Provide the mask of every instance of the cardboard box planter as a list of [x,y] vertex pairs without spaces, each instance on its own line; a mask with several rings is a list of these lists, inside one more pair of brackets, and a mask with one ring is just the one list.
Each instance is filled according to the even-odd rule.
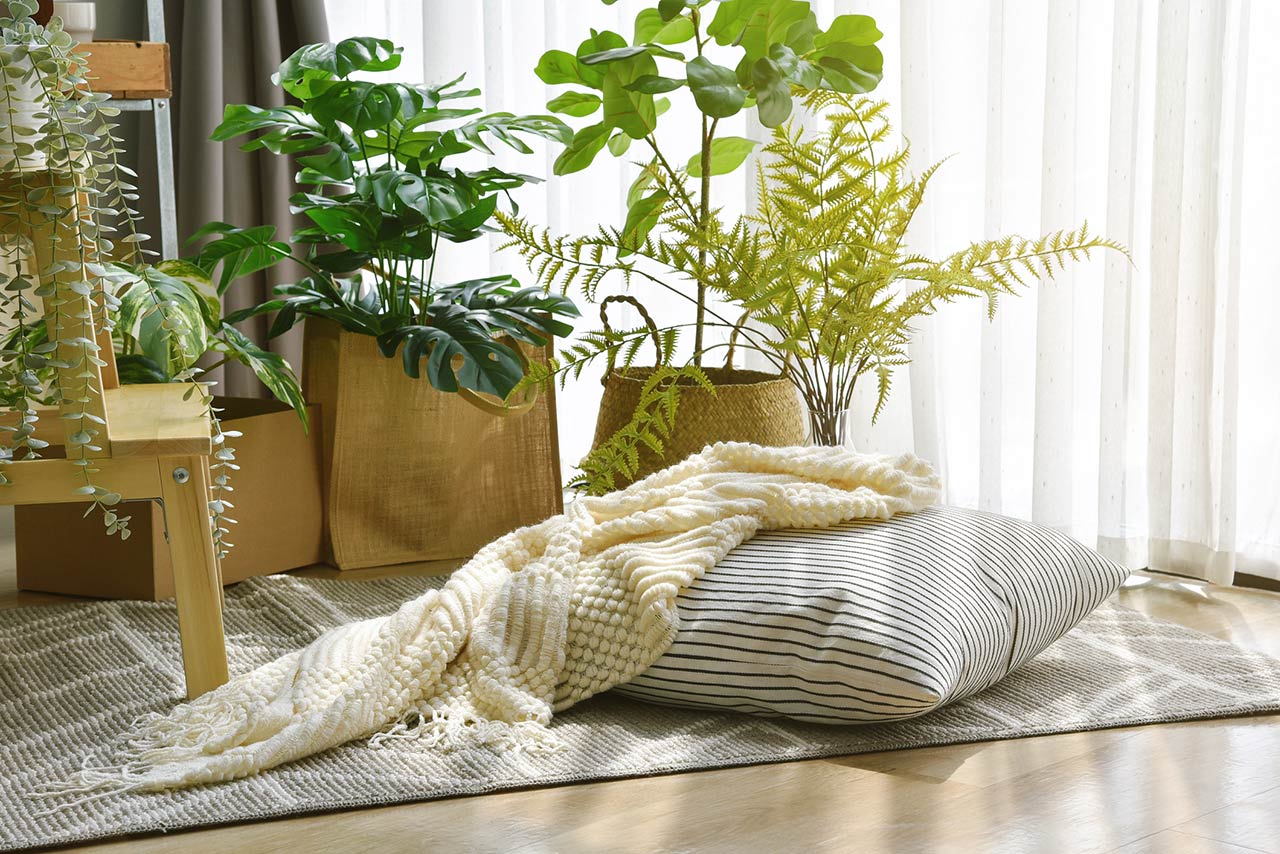
[[[319,407],[309,406],[311,429],[306,435],[292,410],[274,400],[219,398],[224,428],[245,434],[233,442],[241,468],[232,481],[235,524],[228,538],[235,546],[221,564],[224,584],[319,563],[322,559],[321,452]],[[18,585],[20,589],[107,598],[161,599],[173,596],[172,574],[160,507],[154,502],[130,502],[132,536],[126,541],[106,535],[98,518],[83,518],[84,504],[31,505],[14,508]]]

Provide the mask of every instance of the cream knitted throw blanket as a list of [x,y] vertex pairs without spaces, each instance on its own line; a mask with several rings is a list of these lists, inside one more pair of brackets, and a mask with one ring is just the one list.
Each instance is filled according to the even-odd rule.
[[860,455],[834,448],[765,448],[744,444],[720,444],[618,492],[601,497],[577,499],[564,514],[504,536],[482,549],[440,588],[406,603],[391,615],[334,628],[298,652],[280,658],[166,714],[139,721],[113,766],[86,768],[62,793],[120,789],[155,790],[242,777],[362,737],[419,737],[441,744],[481,741],[515,748],[554,747],[546,727],[554,713],[641,673],[665,652],[678,630],[676,596],[759,528],[827,526],[844,520],[918,510],[938,500],[939,483],[928,464],[916,458]]

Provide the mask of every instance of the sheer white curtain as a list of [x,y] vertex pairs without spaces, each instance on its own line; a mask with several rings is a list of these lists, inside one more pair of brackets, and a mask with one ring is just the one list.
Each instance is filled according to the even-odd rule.
[[[1103,256],[1054,282],[1003,302],[998,319],[988,323],[982,305],[954,305],[918,326],[911,367],[898,378],[893,400],[874,426],[866,398],[856,403],[854,442],[865,450],[912,450],[937,462],[945,477],[949,501],[1031,519],[1059,528],[1132,566],[1147,566],[1229,582],[1237,571],[1280,578],[1280,290],[1270,249],[1280,228],[1280,100],[1274,95],[1280,64],[1270,46],[1280,35],[1280,4],[1242,0],[968,0],[946,3],[924,0],[819,0],[819,17],[850,12],[873,13],[885,33],[886,77],[877,95],[892,101],[917,169],[948,156],[912,236],[917,250],[944,253],[978,237],[1047,231],[1082,221],[1133,248],[1133,260]],[[504,0],[462,3],[439,0],[327,0],[332,35],[387,35],[406,47],[405,77],[434,81],[466,71],[493,109],[539,112],[549,93],[531,69],[547,47],[573,48],[591,25],[629,33],[639,2]],[[522,192],[521,209],[560,232],[621,220],[629,171],[605,154],[589,171]],[[562,452],[571,466],[589,447],[600,387],[594,379],[576,384],[560,397]],[[517,258],[496,253],[499,237],[454,251],[445,272],[521,271]],[[749,177],[724,177],[717,192],[730,211],[746,203]],[[689,135],[696,117],[679,99],[663,126],[673,139]],[[535,158],[502,157],[509,166],[549,176],[554,151]],[[741,117],[728,133],[759,137],[762,130]],[[680,310],[669,300],[658,311]]]

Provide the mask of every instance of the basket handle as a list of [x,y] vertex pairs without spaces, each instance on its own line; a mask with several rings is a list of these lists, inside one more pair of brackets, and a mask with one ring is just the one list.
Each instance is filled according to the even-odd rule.
[[746,310],[732,328],[729,338],[724,365],[724,369],[731,369],[737,341],[743,327],[749,318],[750,314],[750,310]]
[[[655,322],[640,301],[628,295],[612,295],[607,297],[601,302],[599,312],[603,328],[607,335],[613,334],[613,330],[609,322],[607,314],[608,304],[616,302],[623,302],[634,306],[637,310],[648,329],[657,353],[657,364],[661,363],[664,355],[659,331]],[[611,348],[607,354],[607,369],[602,380],[602,385],[607,385],[608,378],[614,371],[616,359],[616,351]]]
[[[532,384],[525,388],[522,395],[517,400],[507,399],[497,403],[495,397],[480,394],[470,389],[459,387],[457,393],[460,398],[477,409],[498,417],[511,417],[527,413],[536,405],[539,392],[537,384]],[[519,344],[509,336],[503,336],[495,340],[514,351],[525,374],[529,368],[529,362]]]
[[[732,368],[732,362],[735,351],[737,339],[750,316],[750,310],[744,312],[734,325],[730,334],[724,366],[725,370]],[[788,353],[780,375],[784,377],[789,376],[791,365],[792,355]]]

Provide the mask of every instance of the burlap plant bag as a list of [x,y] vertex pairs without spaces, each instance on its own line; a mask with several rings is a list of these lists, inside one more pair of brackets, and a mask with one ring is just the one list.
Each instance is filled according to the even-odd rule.
[[331,322],[307,319],[303,379],[306,398],[321,405],[327,555],[334,565],[346,569],[419,561],[464,558],[498,536],[563,510],[553,389],[543,390],[530,412],[509,418],[483,412],[455,395],[438,392],[425,380],[406,376],[400,359],[382,357],[373,338],[348,332]]
[[[782,375],[730,367],[733,351],[732,338],[724,367],[703,369],[715,389],[713,393],[695,384],[681,382],[675,424],[660,455],[642,444],[639,449],[639,467],[634,479],[614,478],[617,489],[702,450],[706,445],[727,440],[782,447],[806,444],[805,410],[792,382]],[[603,381],[604,387],[592,448],[598,447],[630,422],[638,406],[644,384],[657,368],[614,369],[611,362]],[[660,354],[662,347],[656,325],[641,305],[629,296],[610,296],[601,303],[601,320],[608,329],[607,305],[616,301],[633,304],[648,327]]]

